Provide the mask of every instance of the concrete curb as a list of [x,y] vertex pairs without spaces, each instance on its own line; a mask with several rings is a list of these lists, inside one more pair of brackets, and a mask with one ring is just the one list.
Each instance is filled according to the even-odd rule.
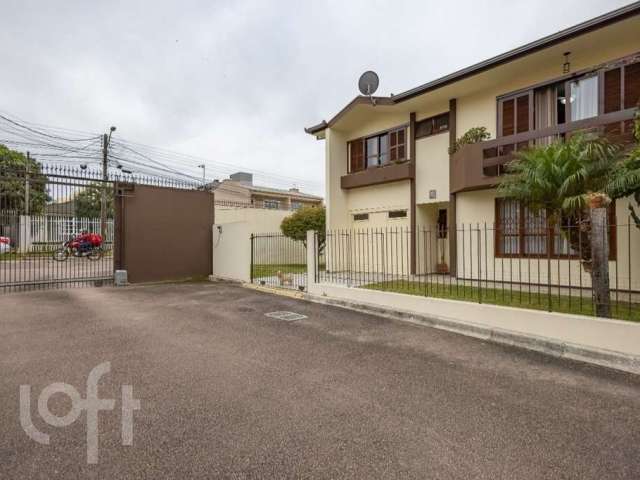
[[290,291],[248,284],[243,284],[244,287],[288,297],[329,305],[392,319],[399,320],[414,324],[436,328],[500,344],[518,347],[539,352],[556,357],[571,359],[640,375],[640,357],[630,355],[623,353],[560,341],[552,338],[537,336],[514,331],[488,327],[474,323],[436,316],[427,316],[404,310],[393,310],[367,303],[356,302],[299,292]]

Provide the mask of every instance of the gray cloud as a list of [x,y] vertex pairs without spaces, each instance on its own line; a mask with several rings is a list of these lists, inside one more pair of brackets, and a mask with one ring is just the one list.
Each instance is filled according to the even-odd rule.
[[309,188],[322,192],[324,145],[303,133],[302,128],[332,115],[356,94],[356,82],[360,72],[373,67],[381,76],[380,94],[396,93],[627,3],[623,1],[586,0],[522,2],[490,1],[427,2],[423,1],[238,1],[230,2],[200,1],[111,2],[3,0],[2,4],[0,109],[31,121],[99,133],[115,123],[121,137],[218,161],[307,180]]

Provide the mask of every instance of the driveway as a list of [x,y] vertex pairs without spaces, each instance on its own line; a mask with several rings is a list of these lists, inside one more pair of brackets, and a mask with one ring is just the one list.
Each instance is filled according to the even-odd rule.
[[[634,376],[485,342],[437,330],[223,284],[203,283],[122,288],[72,289],[0,295],[0,478],[235,478],[454,478],[520,479],[567,478],[585,479],[640,478],[640,379]],[[44,424],[37,411],[37,396],[50,382],[67,382],[86,397],[87,374],[97,365],[110,360],[112,369],[99,382],[99,397],[116,399],[116,410],[99,412],[99,460],[88,466],[86,415],[63,429]],[[133,446],[121,446],[121,385],[132,384],[134,397],[141,400],[141,409],[134,412]],[[24,433],[19,422],[19,385],[31,384],[31,413],[35,428],[50,435],[50,445],[37,444]],[[70,410],[70,399],[57,393],[48,402],[49,410],[60,417]],[[265,313],[285,310],[307,316],[294,322],[265,317]]]

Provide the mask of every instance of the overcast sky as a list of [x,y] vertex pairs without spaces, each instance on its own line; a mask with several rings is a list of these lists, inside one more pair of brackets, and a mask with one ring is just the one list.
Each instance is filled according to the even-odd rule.
[[[103,132],[113,124],[121,138],[261,171],[302,179],[301,186],[317,193],[324,193],[324,144],[305,134],[302,128],[329,118],[357,94],[357,79],[364,70],[373,69],[381,76],[379,95],[397,93],[631,2],[622,0],[452,1],[320,1],[171,1],[1,0],[2,24],[0,31],[0,110],[28,121],[93,132]],[[207,177],[222,176],[211,166]]]

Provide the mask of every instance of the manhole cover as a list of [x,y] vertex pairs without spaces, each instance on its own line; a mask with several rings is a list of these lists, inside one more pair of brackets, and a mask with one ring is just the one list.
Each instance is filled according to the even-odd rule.
[[287,311],[277,311],[275,312],[266,313],[265,316],[276,319],[291,322],[307,318],[307,316],[293,312]]

